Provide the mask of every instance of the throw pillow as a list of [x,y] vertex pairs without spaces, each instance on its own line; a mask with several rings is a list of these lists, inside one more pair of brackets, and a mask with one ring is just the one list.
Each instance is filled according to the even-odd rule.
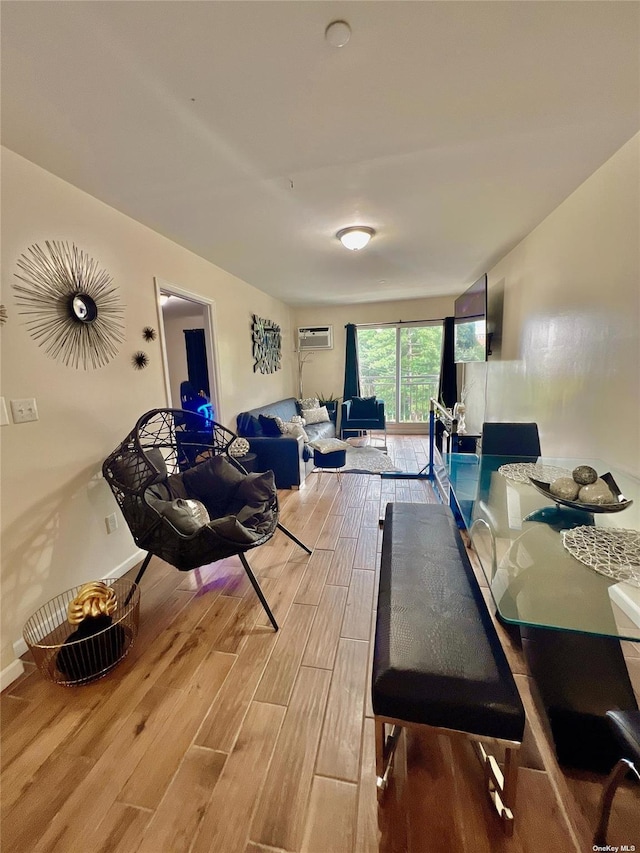
[[177,499],[170,502],[165,502],[157,507],[161,514],[170,521],[172,525],[178,529],[180,533],[187,535],[194,535],[200,528],[209,523],[209,516],[206,507],[200,501],[191,499]]
[[194,497],[205,505],[211,518],[218,518],[224,515],[231,500],[234,496],[238,487],[246,475],[241,472],[224,456],[215,456],[184,472],[182,476],[185,489],[188,497]]
[[306,425],[306,421],[303,416],[297,415],[293,415],[288,423],[295,423],[299,424],[304,427]]
[[238,488],[235,497],[236,501],[241,501],[245,504],[254,505],[272,501],[276,494],[276,490],[273,470],[260,473],[260,472],[248,474]]
[[365,398],[359,397],[353,397],[351,401],[351,410],[350,415],[351,419],[374,420],[378,417],[376,398],[375,396]]
[[296,438],[298,437],[302,437],[304,442],[308,442],[309,438],[307,433],[303,426],[299,423],[293,422],[288,422],[284,424],[286,430],[285,434],[290,435]]
[[282,419],[273,416],[259,414],[259,421],[263,435],[272,437],[281,435],[281,431],[278,425],[277,421]]
[[308,425],[325,422],[329,422],[330,418],[326,406],[305,410],[305,416],[306,424]]
[[300,399],[297,402],[300,410],[303,411],[310,409],[315,409],[319,407],[319,402],[318,398],[313,397]]
[[316,449],[321,453],[328,453],[340,450],[346,450],[351,448],[351,445],[347,443],[347,442],[337,438],[328,438],[324,439],[318,439],[309,443],[312,448]]
[[262,428],[258,419],[247,412],[245,412],[238,415],[237,420],[237,426],[239,435],[245,437],[257,437],[263,435]]

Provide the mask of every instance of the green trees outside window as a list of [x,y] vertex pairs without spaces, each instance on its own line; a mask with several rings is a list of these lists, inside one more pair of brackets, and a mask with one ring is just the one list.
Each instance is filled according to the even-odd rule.
[[421,423],[429,421],[429,397],[437,397],[440,373],[443,330],[441,322],[431,324],[401,325],[359,328],[357,334],[361,389],[362,396],[375,396],[385,401],[385,414],[388,422]]

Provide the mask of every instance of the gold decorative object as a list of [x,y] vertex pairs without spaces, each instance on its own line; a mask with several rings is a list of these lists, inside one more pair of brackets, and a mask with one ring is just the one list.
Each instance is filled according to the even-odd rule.
[[68,622],[73,625],[80,624],[87,616],[96,617],[101,615],[108,616],[113,614],[117,608],[117,597],[114,589],[99,580],[85,584],[81,587],[76,596],[68,605]]

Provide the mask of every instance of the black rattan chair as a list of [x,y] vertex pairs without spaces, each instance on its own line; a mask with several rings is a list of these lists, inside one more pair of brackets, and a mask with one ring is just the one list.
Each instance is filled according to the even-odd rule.
[[278,528],[309,554],[311,550],[279,523],[277,492],[272,472],[250,474],[227,452],[236,435],[224,427],[200,415],[188,413],[188,423],[183,410],[155,409],[141,416],[134,428],[104,462],[102,471],[114,494],[137,545],[148,552],[136,577],[137,585],[154,554],[181,571],[188,571],[237,554],[275,630],[278,626],[244,553],[266,543]]

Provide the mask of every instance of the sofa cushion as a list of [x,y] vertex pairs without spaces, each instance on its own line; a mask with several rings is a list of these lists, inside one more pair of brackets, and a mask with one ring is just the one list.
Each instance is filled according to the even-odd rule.
[[190,497],[194,497],[205,505],[212,519],[219,518],[227,513],[230,502],[234,497],[239,486],[246,476],[223,456],[215,456],[184,472],[182,476],[185,489]]
[[304,417],[307,425],[312,425],[317,423],[328,422],[330,419],[326,406],[309,409],[304,410]]
[[375,396],[365,398],[359,397],[352,397],[351,404],[350,419],[359,419],[370,420],[377,419],[378,416],[376,398]]
[[318,398],[314,397],[310,397],[297,400],[297,404],[300,411],[303,412],[306,410],[318,408],[320,404]]
[[282,419],[276,416],[260,414],[258,418],[262,430],[262,434],[266,436],[278,436],[283,434],[278,422],[283,423]]
[[262,427],[257,417],[247,412],[243,412],[238,415],[237,420],[237,427],[239,435],[243,437],[255,437],[263,434]]

